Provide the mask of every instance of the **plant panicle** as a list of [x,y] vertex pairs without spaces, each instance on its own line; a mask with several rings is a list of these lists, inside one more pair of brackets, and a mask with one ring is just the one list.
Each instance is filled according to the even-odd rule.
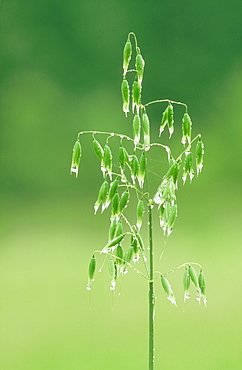
[[[121,87],[122,103],[122,108],[126,117],[133,116],[131,121],[133,138],[124,134],[96,131],[84,131],[80,132],[73,148],[71,170],[78,178],[81,155],[81,137],[85,134],[91,134],[92,138],[94,151],[100,163],[100,167],[103,177],[94,207],[95,215],[101,205],[101,213],[110,208],[110,221],[107,244],[97,254],[104,254],[109,257],[108,267],[111,281],[110,289],[114,292],[119,277],[132,268],[146,278],[149,282],[149,302],[150,348],[149,357],[150,369],[153,369],[154,357],[153,332],[154,316],[154,280],[160,276],[162,288],[171,302],[176,306],[176,300],[170,283],[167,278],[167,274],[175,270],[154,276],[153,225],[152,214],[156,212],[160,225],[166,238],[172,233],[178,212],[177,193],[180,180],[185,184],[188,177],[191,183],[195,174],[199,175],[203,167],[204,151],[204,144],[200,133],[192,138],[192,121],[186,104],[167,99],[156,100],[143,104],[142,99],[143,82],[146,63],[142,54],[135,34],[130,31],[123,52],[123,71]],[[148,110],[155,104],[165,105],[160,112],[161,116],[161,121],[158,134],[160,138],[166,130],[171,138],[178,123],[174,119],[174,112],[178,104],[185,109],[180,125],[182,134],[181,141],[184,147],[177,158],[173,157],[170,147],[159,142],[153,142],[151,135],[151,125]],[[206,303],[206,283],[202,267],[198,275],[192,263],[187,263],[178,267],[186,266],[183,277],[184,295],[184,303],[190,296],[191,281],[197,291],[197,300]],[[163,173],[154,193],[150,194],[149,179],[149,152],[155,146],[167,152],[168,169]],[[96,256],[93,254],[89,266],[89,275],[87,289],[91,290],[91,283],[94,279],[96,264]],[[128,219],[127,210],[135,198],[136,204],[136,221],[133,225]],[[145,213],[148,209],[148,218],[149,242],[147,248],[142,238],[141,231],[146,223]],[[142,260],[146,273],[142,273],[133,265]],[[110,144],[114,138],[119,139],[117,154]],[[106,142],[103,147],[98,140],[99,135],[106,135]],[[118,164],[112,163],[116,153],[118,157]],[[134,148],[126,147],[125,142],[132,143]]]

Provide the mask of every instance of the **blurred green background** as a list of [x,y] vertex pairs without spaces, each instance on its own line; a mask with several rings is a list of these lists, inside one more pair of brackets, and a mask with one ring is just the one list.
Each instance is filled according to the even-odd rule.
[[[157,281],[156,292],[156,369],[241,369],[242,358],[241,289],[242,254],[241,245],[241,194],[242,172],[241,149],[242,125],[242,50],[241,46],[242,0],[222,1],[107,1],[45,0],[33,2],[29,0],[0,2],[1,42],[0,128],[1,168],[0,329],[0,369],[5,370],[52,370],[147,369],[147,284],[140,276],[131,272],[123,279],[121,295],[111,296],[107,269],[97,276],[90,296],[86,290],[87,268],[92,251],[107,241],[108,214],[93,216],[93,205],[102,180],[97,159],[93,153],[90,136],[83,142],[83,159],[78,180],[69,175],[72,148],[78,131],[92,129],[130,133],[131,118],[125,119],[121,106],[122,51],[128,32],[132,31],[136,33],[146,64],[143,91],[143,101],[165,98],[186,102],[193,120],[194,134],[202,132],[206,147],[205,166],[199,179],[179,189],[178,197],[179,215],[174,231],[167,243],[162,261],[158,259],[165,245],[160,229],[155,224],[156,252],[159,269],[166,271],[187,261],[196,261],[203,265],[208,284],[208,304],[206,309],[195,302],[195,293],[184,308],[182,294],[182,271],[176,272],[172,278],[179,307],[170,306]],[[162,108],[153,106],[149,111],[153,125],[152,137],[155,141]]]

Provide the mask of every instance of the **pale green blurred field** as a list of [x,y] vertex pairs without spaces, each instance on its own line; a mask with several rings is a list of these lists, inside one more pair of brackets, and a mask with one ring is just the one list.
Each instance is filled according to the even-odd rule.
[[[0,271],[1,287],[1,370],[64,369],[147,369],[147,283],[142,277],[130,271],[123,280],[121,294],[113,297],[109,289],[109,279],[107,269],[97,276],[90,296],[85,287],[87,280],[87,266],[93,250],[106,241],[106,232],[100,216],[93,217],[92,204],[88,205],[84,197],[75,202],[22,204],[9,202],[4,209],[4,226],[1,239]],[[240,221],[236,212],[236,201],[230,196],[230,204],[233,210],[228,216],[223,210],[223,206],[216,210],[203,199],[197,199],[197,207],[186,209],[185,200],[180,202],[180,214],[184,218],[177,221],[176,230],[168,240],[162,263],[158,259],[164,245],[160,230],[156,230],[157,265],[163,272],[187,261],[200,262],[204,267],[208,285],[208,304],[206,309],[195,301],[195,292],[184,307],[182,297],[182,271],[175,272],[172,279],[178,302],[178,308],[172,306],[165,297],[158,280],[156,286],[156,368],[175,369],[240,369],[242,360],[241,347],[241,309],[242,297],[240,293],[241,257],[241,240],[238,235]],[[196,189],[190,192],[188,188],[183,195],[190,200],[197,198]],[[199,217],[197,212],[200,207],[201,211]]]

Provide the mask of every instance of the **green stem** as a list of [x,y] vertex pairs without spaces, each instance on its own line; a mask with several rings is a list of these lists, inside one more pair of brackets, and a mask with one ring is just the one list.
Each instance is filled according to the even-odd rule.
[[154,308],[155,304],[154,283],[154,263],[153,242],[153,237],[152,210],[152,206],[150,202],[148,206],[149,220],[149,274],[149,370],[153,370],[154,368]]
[[[82,131],[77,134],[79,140],[79,136],[85,134],[91,134],[94,136],[97,134],[108,135],[107,139],[106,140],[106,144],[110,138],[114,137],[118,137],[121,141],[124,139],[128,140],[126,141],[130,141],[134,142],[134,139],[133,139],[126,135],[122,134],[120,134],[112,132],[100,131],[93,130],[89,130],[87,131]],[[136,148],[140,150],[144,150],[144,145],[142,144],[137,144]]]
[[[128,266],[134,269],[134,271],[135,271],[146,279],[148,280],[147,276],[142,273],[141,271],[136,268],[131,264],[123,259],[122,259],[118,257],[115,254],[107,252],[105,253],[106,257],[108,256],[112,257],[116,259],[118,259]],[[103,252],[99,250],[95,250],[94,253],[103,254]]]
[[174,101],[167,99],[161,99],[163,100],[158,100],[152,101],[148,103],[147,103],[143,106],[146,107],[152,104],[158,103],[169,102],[169,103],[181,105],[185,107],[186,109],[186,113],[187,111],[187,105],[185,103]]
[[111,132],[91,130],[85,131],[87,130],[83,131],[82,131],[78,133],[78,137],[79,139],[79,135],[86,134],[91,134],[93,135],[98,134],[109,135],[109,137],[119,137],[121,139],[125,138],[126,139],[129,141],[134,141],[134,140],[126,135],[122,134],[115,133]]

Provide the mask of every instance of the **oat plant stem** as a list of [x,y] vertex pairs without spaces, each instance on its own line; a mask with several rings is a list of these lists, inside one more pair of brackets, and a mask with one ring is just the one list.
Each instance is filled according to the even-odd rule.
[[148,220],[149,232],[149,370],[153,370],[154,368],[154,315],[155,303],[154,282],[154,262],[153,241],[153,234],[152,213],[152,207],[151,203],[149,203],[148,208],[148,216],[149,222]]

